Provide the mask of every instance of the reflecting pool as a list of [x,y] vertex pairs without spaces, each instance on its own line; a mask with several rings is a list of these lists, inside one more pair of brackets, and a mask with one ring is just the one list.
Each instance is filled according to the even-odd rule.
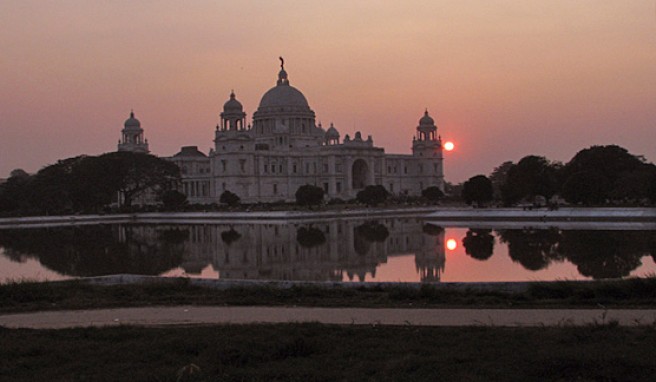
[[607,226],[527,227],[482,226],[471,223],[471,227],[442,226],[416,218],[389,218],[374,220],[358,219],[317,221],[312,223],[188,224],[124,224],[69,226],[41,228],[0,229],[0,282],[15,280],[53,280],[114,274],[132,274],[256,280],[449,282],[460,281],[521,281],[571,279],[598,279],[653,275],[656,271],[656,230],[637,225],[611,230]]

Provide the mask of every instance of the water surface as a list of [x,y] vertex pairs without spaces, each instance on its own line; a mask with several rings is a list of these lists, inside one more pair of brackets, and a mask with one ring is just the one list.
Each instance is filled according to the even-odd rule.
[[191,224],[120,224],[11,229],[0,230],[0,283],[12,280],[51,280],[125,273],[133,274],[259,280],[448,282],[457,281],[521,281],[571,279],[602,279],[655,274],[656,231],[639,224],[618,226],[614,231],[611,225],[580,225],[528,227],[516,224],[500,225],[468,223],[471,227],[455,224],[445,227],[416,218],[388,218],[375,220],[356,219],[319,221],[311,223]]

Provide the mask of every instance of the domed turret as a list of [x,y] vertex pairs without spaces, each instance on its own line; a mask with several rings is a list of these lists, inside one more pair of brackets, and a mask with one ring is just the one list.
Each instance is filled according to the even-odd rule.
[[246,114],[243,110],[243,106],[236,98],[234,91],[231,91],[229,98],[229,100],[224,103],[223,111],[220,115],[221,123],[221,127],[219,130],[225,131],[228,130],[244,130],[245,126],[245,120]]
[[140,128],[140,122],[139,120],[135,118],[133,110],[132,112],[131,110],[130,117],[125,121],[124,126],[126,128]]
[[424,116],[419,120],[419,124],[420,126],[425,125],[430,126],[434,126],[434,119],[431,117],[429,115],[427,110],[425,110]]
[[124,123],[124,127],[122,131],[122,135],[118,145],[118,151],[124,151],[148,153],[149,152],[147,139],[144,139],[143,129],[141,127],[140,121],[134,117],[134,111],[130,111],[130,116]]
[[325,135],[325,141],[327,145],[338,144],[339,144],[339,141],[340,135],[338,131],[334,126],[332,122],[329,128],[326,132]]
[[243,107],[242,105],[236,98],[234,91],[231,91],[230,97],[228,101],[225,102],[223,108],[224,112],[241,112],[243,111]]
[[423,117],[419,121],[419,126],[417,126],[417,130],[418,134],[416,138],[421,141],[436,140],[436,135],[437,128],[435,125],[434,120],[429,114],[427,110],[426,110]]

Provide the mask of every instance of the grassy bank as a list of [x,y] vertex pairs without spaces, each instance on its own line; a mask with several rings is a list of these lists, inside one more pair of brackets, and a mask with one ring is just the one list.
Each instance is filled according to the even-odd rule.
[[12,330],[0,328],[0,380],[23,381],[43,380],[45,375],[49,381],[324,381],[347,380],[405,381],[530,381],[594,381],[651,381],[656,370],[656,358],[651,356],[656,345],[656,330],[652,328],[622,328],[609,324],[575,328],[492,328],[344,327],[313,324],[298,325],[268,325],[156,328],[117,327],[98,329],[45,330]]
[[63,282],[41,283],[11,283],[0,285],[0,313],[24,311],[142,306],[187,305],[256,305],[279,306],[287,305],[333,307],[345,306],[354,307],[401,307],[405,308],[474,307],[491,308],[510,307],[515,308],[550,307],[620,307],[627,308],[656,307],[656,277],[613,281],[532,283],[524,290],[514,292],[497,288],[482,288],[471,286],[445,287],[441,285],[424,285],[419,288],[412,288],[400,284],[396,286],[358,288],[337,286],[330,288],[307,285],[285,288],[263,285],[236,287],[222,290],[192,284],[188,279],[170,280],[166,282],[103,286],[90,284],[80,280]]

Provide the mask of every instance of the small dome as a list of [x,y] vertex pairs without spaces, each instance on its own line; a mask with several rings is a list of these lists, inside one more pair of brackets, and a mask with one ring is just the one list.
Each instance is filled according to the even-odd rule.
[[132,127],[140,128],[140,121],[134,117],[134,113],[135,112],[131,111],[130,116],[130,118],[125,121],[124,126],[125,128]]
[[338,131],[333,125],[332,122],[329,128],[326,132],[325,135],[326,139],[339,139],[340,135]]
[[223,105],[224,112],[232,112],[236,111],[239,112],[243,111],[243,107],[241,103],[237,100],[235,96],[234,91],[232,91],[230,95],[230,99]]
[[423,117],[419,120],[419,124],[422,125],[426,125],[430,126],[434,125],[434,120],[433,118],[429,116],[428,111],[426,110]]

